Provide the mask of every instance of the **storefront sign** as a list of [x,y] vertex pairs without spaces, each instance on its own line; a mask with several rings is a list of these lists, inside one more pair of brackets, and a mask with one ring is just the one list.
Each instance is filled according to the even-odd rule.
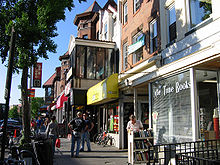
[[38,63],[37,63],[35,68],[34,66],[33,77],[33,87],[40,88],[41,86],[42,72],[42,63]]
[[110,101],[110,100],[118,98],[119,94],[118,89],[118,74],[113,74],[106,79],[102,81],[90,88],[89,89],[87,93],[87,104],[89,105],[96,104],[101,102]]
[[175,84],[174,85],[170,85],[170,86],[163,84],[164,85],[160,85],[160,87],[155,89],[154,96],[154,97],[163,96],[161,95],[166,96],[168,94],[175,92],[176,94],[182,91],[183,90],[189,89],[191,86],[190,81],[189,83],[186,79],[186,81],[181,83],[182,82],[175,82]]
[[119,115],[114,115],[114,131],[117,132],[119,131]]

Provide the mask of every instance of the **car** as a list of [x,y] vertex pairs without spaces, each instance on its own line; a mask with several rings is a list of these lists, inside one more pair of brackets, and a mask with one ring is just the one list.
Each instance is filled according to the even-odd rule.
[[[11,134],[10,135],[15,133],[15,129],[16,130],[16,134],[19,135],[20,132],[22,127],[21,128],[21,123],[19,121],[11,119],[8,119],[7,128],[7,134]],[[4,122],[2,122],[2,124],[0,126],[0,132],[3,132]]]

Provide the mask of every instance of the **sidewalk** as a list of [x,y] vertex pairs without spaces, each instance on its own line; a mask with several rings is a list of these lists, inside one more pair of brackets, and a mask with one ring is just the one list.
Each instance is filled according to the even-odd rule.
[[[56,150],[54,158],[54,165],[80,165],[126,165],[128,161],[128,155],[127,150],[119,150],[118,148],[110,146],[103,147],[102,145],[98,145],[91,142],[91,144],[92,152],[80,152],[79,157],[80,158],[71,158],[70,155],[70,148],[71,142],[69,139],[65,138],[60,138],[61,140],[61,146],[60,148],[56,148]],[[87,149],[86,145],[85,144],[85,149]]]

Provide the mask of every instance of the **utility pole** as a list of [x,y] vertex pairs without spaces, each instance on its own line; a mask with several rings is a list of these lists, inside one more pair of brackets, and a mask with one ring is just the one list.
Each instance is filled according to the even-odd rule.
[[7,130],[7,125],[8,117],[9,105],[10,97],[11,85],[12,77],[13,65],[15,50],[15,46],[16,34],[14,28],[12,27],[10,43],[9,58],[8,63],[8,67],[6,80],[5,93],[5,99],[6,101],[4,115],[4,121],[3,134],[1,154],[1,161],[4,161],[5,149],[6,140]]

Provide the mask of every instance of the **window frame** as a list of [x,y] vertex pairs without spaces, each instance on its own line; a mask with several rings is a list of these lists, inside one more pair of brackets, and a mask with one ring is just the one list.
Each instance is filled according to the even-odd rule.
[[[155,52],[158,48],[158,22],[156,18],[152,20],[149,25],[150,26],[149,30],[150,28],[150,53],[151,53]],[[155,41],[156,44],[154,46],[154,39]],[[155,29],[154,25],[156,25],[156,27]],[[156,36],[155,33],[155,31],[156,32]],[[156,31],[154,30],[156,29]]]
[[[176,14],[175,3],[173,3],[166,8],[167,14],[167,29],[168,39],[168,43],[172,43],[175,42],[175,41],[177,37],[176,21]],[[175,15],[175,21],[171,23],[170,20],[171,17],[169,16],[172,14],[170,14],[172,10],[173,8],[175,12],[174,11]],[[173,39],[171,41],[171,33],[170,28],[172,28],[172,26],[175,26],[175,32],[174,36],[175,35]]]
[[128,42],[125,42],[123,45],[123,70],[126,70],[128,67]]
[[[139,61],[143,59],[143,47],[140,48],[134,52],[132,54],[133,58],[132,62],[133,60],[133,64],[135,64]],[[139,41],[143,34],[143,32],[141,31],[137,32],[132,38],[132,44],[133,44],[138,41]],[[142,55],[142,57],[138,60],[137,61],[137,56],[138,58],[141,53]]]
[[140,9],[141,5],[141,4],[140,0],[133,0],[133,10],[134,8],[133,12],[135,13]]
[[107,39],[107,34],[108,30],[107,21],[104,25],[104,37],[106,41]]
[[[198,26],[209,19],[210,17],[211,19],[211,16],[213,12],[211,10],[211,12],[208,18],[205,19],[198,23],[194,25],[193,25],[192,21],[192,17],[191,4],[191,0],[187,0],[186,2],[187,12],[187,19],[188,17],[187,21],[188,19],[187,23],[188,21],[188,26],[189,28],[188,29],[190,30]],[[211,0],[211,4],[212,6],[212,2]]]
[[[128,9],[127,0],[123,5],[123,24],[126,24],[128,21]],[[125,9],[126,6],[126,11]]]

